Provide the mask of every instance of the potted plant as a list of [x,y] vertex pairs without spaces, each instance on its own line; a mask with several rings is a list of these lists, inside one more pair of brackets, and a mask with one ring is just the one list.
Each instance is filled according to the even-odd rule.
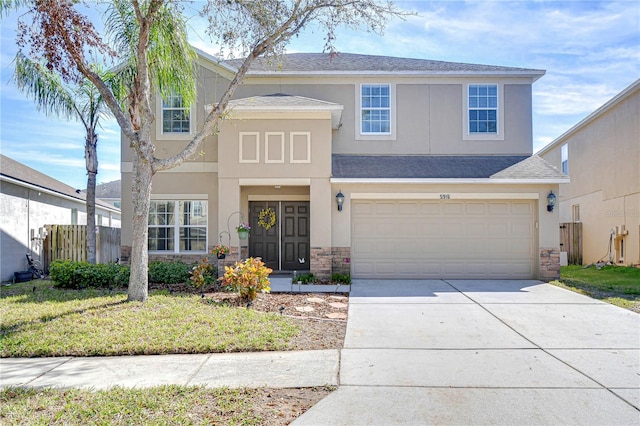
[[248,239],[247,238],[251,228],[249,224],[247,223],[240,223],[236,228],[240,240]]
[[217,259],[225,259],[226,255],[230,253],[230,247],[227,246],[222,244],[217,244],[219,245],[214,246],[210,251],[211,254],[216,255]]

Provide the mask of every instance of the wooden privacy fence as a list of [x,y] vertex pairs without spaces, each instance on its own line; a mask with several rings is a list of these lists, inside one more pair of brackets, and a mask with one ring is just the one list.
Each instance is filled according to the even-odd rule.
[[582,222],[569,222],[567,223],[560,223],[560,251],[567,251],[567,256],[568,264],[581,265],[583,260],[582,253]]
[[[85,261],[87,257],[86,231],[87,225],[46,225],[47,235],[43,245],[43,265],[45,269],[48,269],[50,263],[56,260],[62,260]],[[105,263],[114,262],[119,258],[120,254],[121,229],[98,226],[96,237],[96,259],[97,263]]]

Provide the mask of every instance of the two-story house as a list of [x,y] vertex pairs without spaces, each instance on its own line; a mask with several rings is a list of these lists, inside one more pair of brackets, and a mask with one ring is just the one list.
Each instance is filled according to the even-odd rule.
[[559,209],[561,222],[582,222],[581,248],[583,265],[605,260],[622,265],[640,265],[640,78],[541,150],[539,155],[571,176],[571,183],[560,188]]
[[[532,153],[532,84],[545,73],[540,70],[341,53],[337,54],[287,54],[273,62],[261,58],[254,63],[231,104],[231,111],[216,135],[208,138],[199,156],[175,169],[154,175],[149,223],[149,258],[181,258],[194,261],[218,242],[241,247],[241,256],[259,256],[276,271],[310,271],[324,279],[336,272],[349,273],[355,278],[556,278],[559,274],[558,214],[547,207],[549,193],[558,193],[558,186],[569,178]],[[240,60],[220,61],[199,51],[197,104],[185,109],[178,97],[157,101],[156,156],[171,155],[187,143],[231,79]],[[131,230],[131,150],[122,142],[123,228]],[[239,240],[235,228],[243,220],[253,227],[247,240]],[[123,237],[123,258],[127,258],[132,240],[125,230]]]

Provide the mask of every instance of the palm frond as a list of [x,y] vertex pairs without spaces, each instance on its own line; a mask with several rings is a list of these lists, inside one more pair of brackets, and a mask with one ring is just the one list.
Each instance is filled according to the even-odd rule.
[[0,0],[0,18],[1,18],[22,7],[26,7],[32,4],[32,0]]
[[[168,2],[162,6],[153,22],[150,32],[149,47],[147,51],[147,58],[152,88],[153,92],[158,91],[163,96],[167,96],[172,93],[180,93],[186,106],[195,101],[196,92],[195,79],[195,69],[196,53],[188,42],[186,23],[178,5],[172,2]],[[105,22],[105,26],[108,30],[111,43],[121,56],[122,62],[114,76],[114,92],[119,100],[129,95],[126,90],[133,80],[137,71],[137,61],[136,52],[140,28],[130,1],[126,0],[114,0],[109,9]]]
[[76,107],[73,93],[61,80],[58,75],[48,71],[44,65],[28,58],[19,51],[15,58],[15,68],[13,80],[20,91],[27,96],[33,99],[38,110],[49,116],[53,115],[69,119],[74,118]]

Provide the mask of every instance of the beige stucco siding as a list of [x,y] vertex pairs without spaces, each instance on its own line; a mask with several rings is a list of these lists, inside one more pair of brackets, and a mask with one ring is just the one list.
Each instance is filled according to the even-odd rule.
[[[335,79],[287,79],[288,84],[270,79],[249,78],[237,91],[235,98],[281,93],[309,97],[343,105],[342,126],[333,132],[333,152],[337,154],[371,154],[378,155],[391,154],[395,155],[410,154],[458,155],[473,154],[496,155],[527,155],[532,153],[531,84],[520,79],[476,78],[401,78],[388,76],[377,78],[342,78],[340,84],[335,84]],[[387,83],[391,85],[396,109],[396,136],[390,140],[373,140],[359,139],[356,134],[358,112],[356,102],[360,86],[365,83]],[[504,130],[492,140],[476,140],[463,137],[464,122],[468,119],[464,104],[468,84],[499,84],[501,96],[499,100],[501,107],[500,120],[504,122]]]
[[[220,160],[218,167],[221,178],[294,178],[329,177],[331,172],[331,129],[329,113],[325,113],[324,118],[314,119],[295,119],[295,116],[275,114],[274,119],[261,119],[227,120],[220,126],[219,145],[218,149]],[[268,134],[281,134],[281,142],[284,153],[282,162],[268,163],[267,138]],[[307,163],[302,157],[296,157],[296,149],[303,153],[302,142],[307,136],[310,150]],[[251,150],[247,156],[241,158],[240,143],[246,143],[244,150]],[[295,146],[297,136],[301,145],[297,148]]]
[[623,264],[640,264],[640,166],[640,84],[621,99],[603,107],[555,141],[550,147],[544,149],[540,155],[560,169],[562,145],[566,145],[568,150],[568,171],[572,182],[560,187],[560,222],[570,222],[574,220],[574,206],[578,206],[583,235],[583,263],[587,264],[602,259],[608,260],[608,246],[611,229],[624,225],[629,234],[624,237],[625,250]]

